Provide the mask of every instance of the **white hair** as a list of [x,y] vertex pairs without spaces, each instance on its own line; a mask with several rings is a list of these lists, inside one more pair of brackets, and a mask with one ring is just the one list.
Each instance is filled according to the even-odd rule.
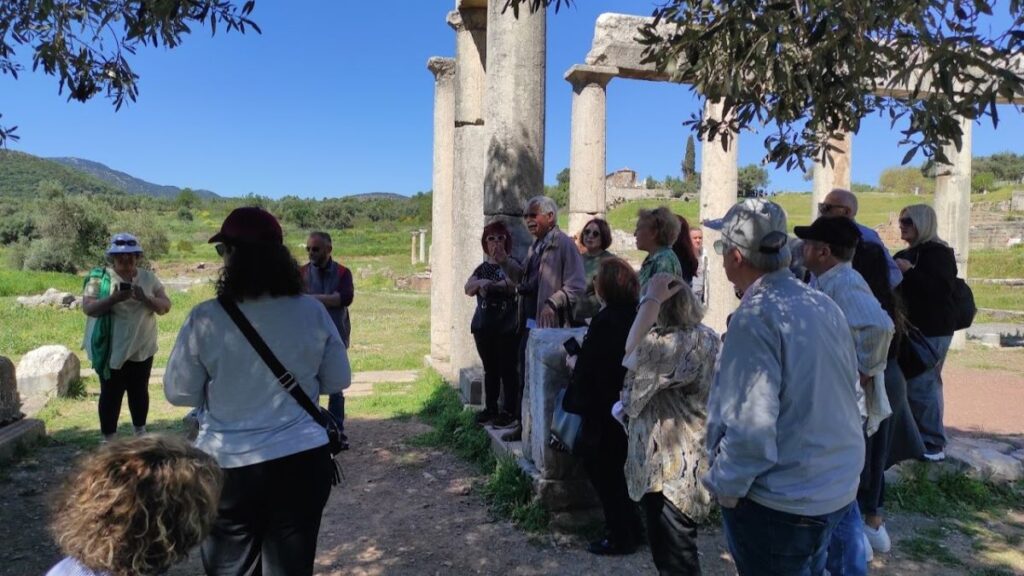
[[540,195],[532,198],[527,202],[527,210],[530,207],[535,206],[540,209],[544,213],[552,213],[557,221],[557,216],[558,208],[557,204],[554,200],[547,196]]

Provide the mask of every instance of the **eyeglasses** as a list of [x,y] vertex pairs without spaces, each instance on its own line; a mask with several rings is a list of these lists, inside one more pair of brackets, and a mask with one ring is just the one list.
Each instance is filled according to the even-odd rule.
[[601,234],[599,230],[593,229],[586,229],[582,232],[583,237],[599,237]]
[[818,203],[818,212],[823,215],[828,213],[834,210],[841,209],[846,209],[846,206],[824,203]]
[[135,240],[131,240],[120,239],[113,241],[113,245],[118,246],[129,246],[133,247],[138,245],[138,242]]
[[308,253],[317,253],[321,251],[321,247],[317,246],[306,246],[305,249]]
[[719,239],[713,243],[713,247],[716,253],[723,256],[729,246],[724,240]]
[[491,242],[505,242],[507,236],[499,234],[500,235],[489,235],[486,237],[486,241]]
[[228,254],[230,254],[233,250],[231,246],[223,243],[219,243],[215,245],[215,249],[219,257],[223,257]]
[[899,218],[898,222],[901,226],[908,227],[913,227],[914,223],[912,219],[908,217]]

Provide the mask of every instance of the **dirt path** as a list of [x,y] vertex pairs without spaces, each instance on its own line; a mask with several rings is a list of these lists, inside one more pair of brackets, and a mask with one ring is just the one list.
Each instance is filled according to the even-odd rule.
[[[584,538],[573,535],[530,535],[491,515],[476,488],[481,479],[473,468],[447,452],[410,445],[409,439],[429,429],[417,421],[351,419],[348,427],[354,448],[343,456],[348,482],[334,490],[323,519],[316,574],[362,576],[444,574],[569,574],[654,574],[648,549],[623,558],[598,558],[583,551]],[[65,446],[43,447],[5,472],[0,481],[0,543],[0,576],[41,576],[60,556],[45,530],[47,496],[77,453]],[[873,574],[964,574],[963,569],[913,562],[900,551],[900,542],[923,530],[940,528],[936,522],[916,516],[898,515],[889,521],[898,551],[873,563]],[[712,576],[733,574],[719,530],[701,532],[700,544],[705,574]],[[952,533],[943,543],[952,553],[966,558],[974,555],[968,538]],[[169,573],[175,576],[191,576],[203,573],[196,555]]]

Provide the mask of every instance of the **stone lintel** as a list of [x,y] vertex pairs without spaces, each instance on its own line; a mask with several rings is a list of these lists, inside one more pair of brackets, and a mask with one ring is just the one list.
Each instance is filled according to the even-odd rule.
[[450,77],[454,75],[456,63],[454,58],[446,57],[435,57],[428,58],[427,67],[434,75],[438,79],[445,77]]
[[618,67],[604,66],[595,66],[583,64],[578,64],[571,66],[564,76],[565,80],[573,84],[576,88],[591,84],[597,84],[605,86],[620,73]]
[[487,8],[488,0],[456,0],[455,4],[457,9]]
[[487,13],[486,8],[464,8],[452,11],[448,13],[447,22],[456,32],[464,30],[472,31],[481,30],[486,30],[487,26]]

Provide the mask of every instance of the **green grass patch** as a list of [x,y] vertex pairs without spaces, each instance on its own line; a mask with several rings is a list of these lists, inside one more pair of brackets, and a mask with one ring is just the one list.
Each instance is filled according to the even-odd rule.
[[970,252],[969,257],[968,274],[970,278],[1024,278],[1024,246],[1019,245],[1009,249],[997,250],[976,250]]
[[19,271],[4,268],[0,268],[0,297],[9,297],[41,294],[49,288],[54,288],[63,292],[69,292],[77,295],[81,293],[83,288],[83,277],[71,274],[51,272]]
[[963,564],[959,558],[948,549],[940,542],[934,538],[922,536],[914,536],[900,542],[900,549],[908,555],[911,559],[921,562],[934,561],[949,566],[960,566]]
[[907,473],[900,482],[891,487],[890,496],[897,510],[919,513],[936,518],[957,518],[980,513],[997,512],[1024,507],[1024,483],[1005,485],[979,481],[962,474],[948,472],[937,475],[931,474],[926,463],[914,463],[907,467]]
[[978,307],[1000,310],[1019,311],[1024,311],[1024,288],[1011,286],[971,283],[971,289],[975,298],[975,302]]

